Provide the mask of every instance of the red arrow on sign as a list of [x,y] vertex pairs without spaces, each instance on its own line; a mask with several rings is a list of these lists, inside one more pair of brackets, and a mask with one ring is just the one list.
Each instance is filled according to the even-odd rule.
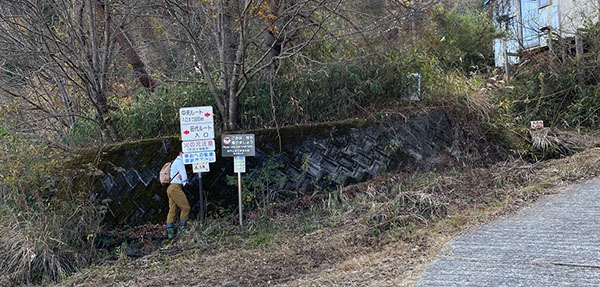
[[207,112],[206,114],[205,112],[205,117],[209,117],[211,114]]
[[186,135],[188,135],[190,132],[187,130],[186,129],[183,133]]

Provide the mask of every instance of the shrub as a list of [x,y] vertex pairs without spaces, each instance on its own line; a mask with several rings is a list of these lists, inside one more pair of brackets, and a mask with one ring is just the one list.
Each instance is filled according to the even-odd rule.
[[[405,91],[406,75],[404,70],[398,68],[397,63],[390,58],[384,56],[349,64],[325,66],[318,68],[305,70],[304,72],[282,75],[274,82],[276,94],[274,98],[275,117],[280,125],[289,125],[305,123],[323,122],[344,119],[362,115],[369,109],[382,106],[391,100],[400,98]],[[245,127],[257,127],[274,126],[269,87],[268,83],[254,83],[249,86],[241,102],[242,122]],[[399,73],[389,73],[395,70]]]
[[421,45],[421,49],[427,49],[429,54],[439,59],[442,66],[445,70],[455,69],[459,69],[463,71],[476,71],[480,69],[486,69],[493,66],[494,56],[492,48],[494,39],[499,38],[502,34],[497,31],[491,20],[485,12],[476,10],[472,10],[461,13],[454,11],[448,11],[440,7],[432,11],[433,29],[424,40]]
[[59,280],[70,273],[92,261],[94,257],[94,238],[99,229],[104,209],[87,202],[85,190],[78,193],[74,190],[71,180],[64,168],[64,155],[38,143],[32,139],[20,138],[9,133],[2,133],[1,137],[0,152],[0,219],[0,284],[7,285],[41,283]]
[[[88,118],[78,118],[74,124],[73,128],[69,132],[66,136],[61,139],[63,144],[72,146],[77,147],[81,147],[101,143],[101,132],[100,128],[96,122]],[[90,111],[89,113],[91,116],[93,112]]]
[[[277,160],[276,156],[273,156],[262,162],[260,166],[253,168],[247,173],[242,176],[242,197],[246,203],[244,208],[251,210],[258,209],[262,212],[266,212],[270,210],[272,204],[283,200],[285,196],[282,184],[285,184],[286,176],[280,170],[284,165]],[[237,178],[233,176],[228,176],[228,184],[233,186],[237,184]]]
[[504,89],[498,96],[500,102],[508,103],[508,112],[512,118],[520,118],[520,124],[527,124],[532,120],[544,120],[547,126],[555,127],[560,126],[568,128],[595,128],[599,122],[600,100],[597,95],[600,90],[597,67],[598,60],[597,55],[600,51],[598,44],[600,39],[597,24],[584,29],[589,32],[583,34],[586,44],[584,53],[579,60],[574,53],[575,49],[572,39],[554,39],[554,51],[542,51],[535,55],[529,55],[525,65],[521,65],[511,81],[511,89]]
[[117,110],[113,112],[116,125],[123,137],[128,138],[142,138],[172,135],[179,130],[179,120],[178,116],[179,108],[189,106],[197,106],[212,105],[212,99],[202,85],[182,84],[169,84],[159,87],[154,93],[144,90],[131,97],[121,97],[113,99],[114,104],[118,106]]

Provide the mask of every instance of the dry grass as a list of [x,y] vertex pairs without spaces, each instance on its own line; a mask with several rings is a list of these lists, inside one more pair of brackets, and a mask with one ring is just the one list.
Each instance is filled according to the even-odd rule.
[[0,286],[7,286],[40,284],[44,285],[50,282],[61,280],[79,268],[85,266],[94,257],[92,239],[99,228],[102,217],[102,209],[86,200],[87,194],[78,194],[73,187],[73,176],[77,171],[66,168],[65,160],[69,158],[69,154],[50,147],[44,142],[5,134],[0,141]]
[[137,260],[113,262],[107,265],[91,268],[78,273],[59,286],[412,286],[422,271],[442,246],[454,236],[528,204],[545,194],[554,193],[572,182],[596,176],[600,173],[600,149],[593,148],[570,157],[533,164],[519,161],[504,162],[491,167],[419,175],[405,174],[377,178],[370,182],[324,196],[302,199],[282,208],[286,213],[275,213],[274,217],[250,221],[248,226],[242,228],[215,221],[204,227],[195,229],[188,235],[150,255]]
[[10,285],[37,283],[44,283],[51,281],[60,280],[87,263],[86,256],[79,253],[77,249],[70,245],[73,239],[68,237],[71,231],[62,229],[68,227],[61,222],[62,218],[52,214],[46,214],[25,220],[17,214],[5,214],[0,229],[0,282],[3,282],[3,286]]
[[[482,181],[479,187],[484,190],[472,190],[472,203],[452,207],[447,216],[428,225],[424,225],[403,231],[407,232],[377,251],[348,259],[327,270],[323,270],[282,285],[289,286],[414,286],[420,275],[444,244],[459,233],[476,227],[531,203],[541,196],[558,192],[564,187],[575,182],[595,177],[600,174],[600,149],[594,148],[570,157],[531,165],[527,164],[507,164],[494,167],[486,174],[490,177],[481,177],[484,171],[474,172],[479,176],[477,181],[466,180],[449,181],[440,185],[449,188],[455,188],[470,182]],[[489,198],[494,197],[498,199],[484,204]],[[476,187],[468,184],[467,189]]]
[[15,200],[4,191],[4,200],[0,207],[0,286],[12,286],[40,284],[44,285],[61,280],[81,268],[86,266],[95,256],[95,250],[93,242],[94,236],[100,228],[102,210],[87,202],[77,205],[73,201],[63,198],[56,204],[61,207],[52,207],[54,202],[45,202],[39,199],[32,204],[24,202],[22,207],[12,204]]
[[544,156],[550,153],[554,153],[556,157],[557,156],[566,156],[571,155],[577,151],[581,149],[581,145],[576,144],[569,139],[572,137],[565,133],[561,134],[554,131],[548,128],[543,128],[538,130],[529,130],[531,143],[533,149],[538,151]]

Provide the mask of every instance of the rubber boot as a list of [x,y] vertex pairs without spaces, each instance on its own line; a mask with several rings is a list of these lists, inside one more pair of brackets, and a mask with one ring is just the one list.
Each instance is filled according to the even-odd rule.
[[167,227],[167,231],[168,239],[174,239],[176,237],[174,224],[173,223],[169,223],[165,226]]
[[186,221],[179,221],[179,233],[183,234],[186,233],[187,233]]

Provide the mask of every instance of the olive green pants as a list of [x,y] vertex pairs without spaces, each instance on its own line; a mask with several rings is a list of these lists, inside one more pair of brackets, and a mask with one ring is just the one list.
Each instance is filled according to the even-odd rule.
[[169,201],[169,210],[167,218],[167,224],[174,223],[178,208],[181,209],[181,212],[179,220],[182,221],[186,221],[188,218],[190,210],[190,206],[186,196],[182,189],[182,184],[177,184],[171,183],[167,189],[167,193]]

